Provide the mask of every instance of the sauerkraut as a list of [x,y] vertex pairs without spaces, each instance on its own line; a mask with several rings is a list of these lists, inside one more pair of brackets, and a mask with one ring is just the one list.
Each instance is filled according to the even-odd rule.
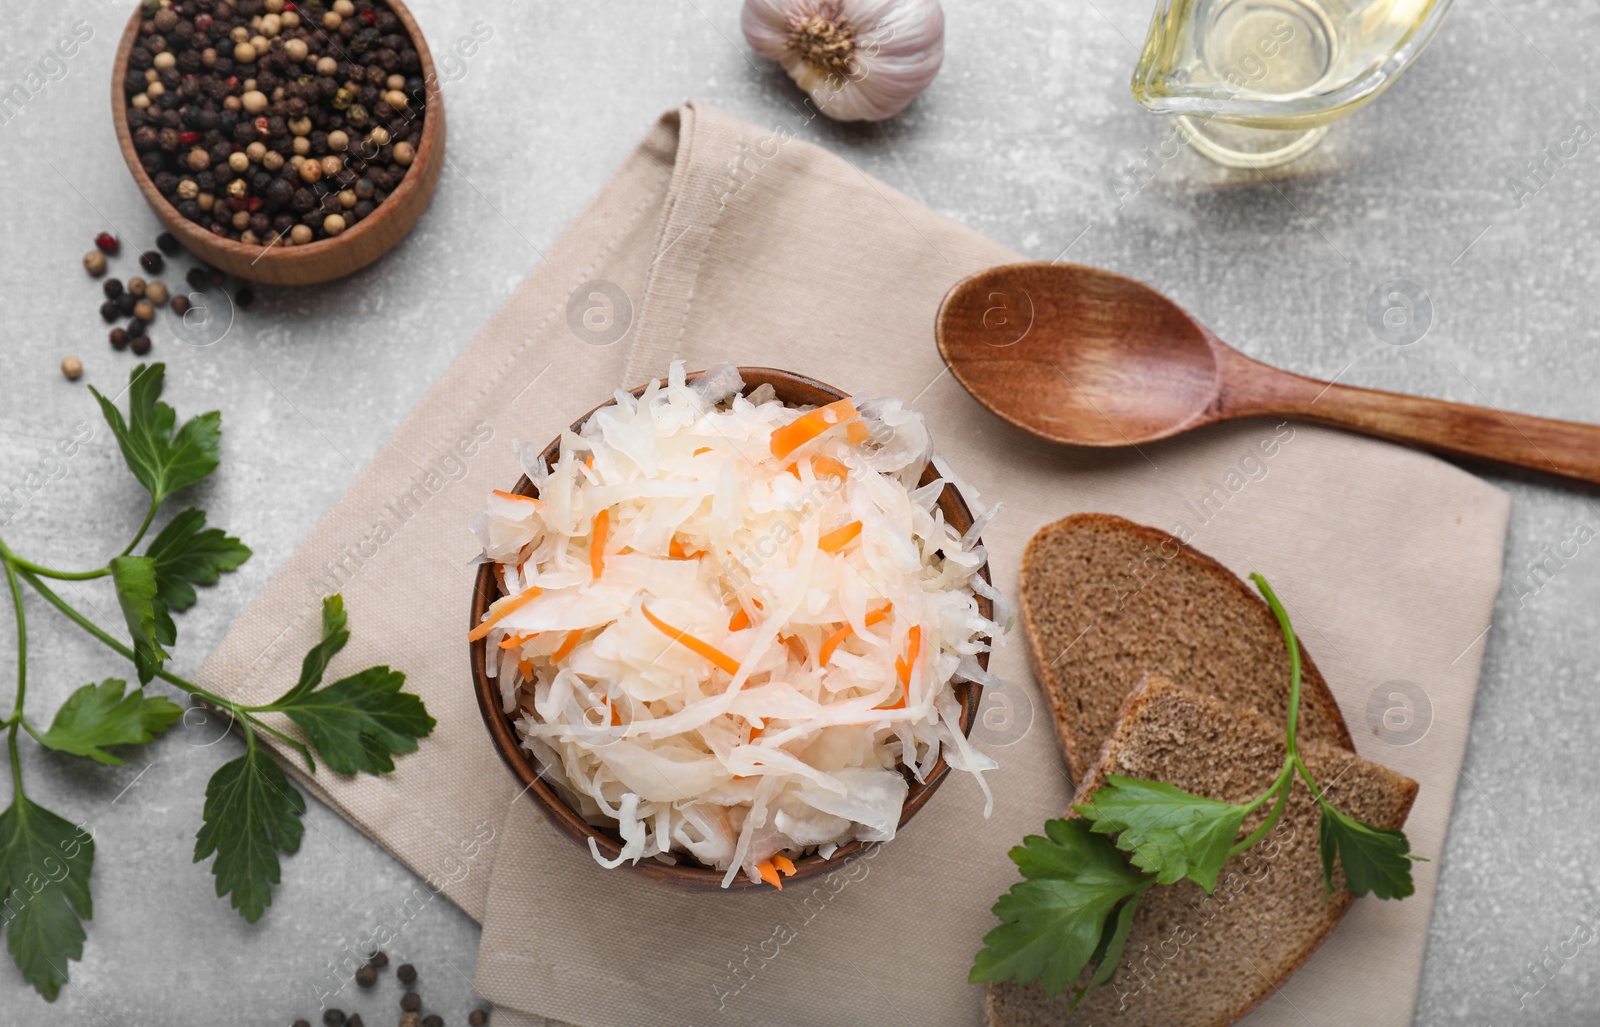
[[474,630],[524,745],[560,793],[591,823],[613,826],[625,844],[615,861],[590,848],[600,863],[691,857],[717,869],[779,884],[795,858],[855,841],[893,838],[909,786],[900,766],[922,781],[940,759],[979,778],[989,812],[992,802],[981,773],[996,766],[962,736],[953,681],[989,681],[976,660],[1002,628],[979,612],[978,594],[999,598],[977,575],[985,560],[976,525],[963,536],[945,521],[936,503],[950,476],[917,486],[932,451],[922,419],[895,400],[836,403],[810,410],[786,407],[766,385],[746,395],[736,369],[720,366],[687,385],[681,361],[673,363],[666,385],[653,384],[638,398],[622,392],[574,433],[563,433],[555,466],[545,467],[536,450],[520,450],[537,499],[496,491],[472,526],[505,591]]

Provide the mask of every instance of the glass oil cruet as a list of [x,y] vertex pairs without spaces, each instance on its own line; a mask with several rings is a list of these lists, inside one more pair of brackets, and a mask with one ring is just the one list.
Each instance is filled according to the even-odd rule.
[[1330,124],[1378,96],[1418,55],[1437,32],[1453,0],[1159,0],[1133,79],[1134,97],[1151,112],[1176,115],[1178,127],[1192,147],[1215,162],[1229,167],[1266,168],[1294,161],[1316,147]]

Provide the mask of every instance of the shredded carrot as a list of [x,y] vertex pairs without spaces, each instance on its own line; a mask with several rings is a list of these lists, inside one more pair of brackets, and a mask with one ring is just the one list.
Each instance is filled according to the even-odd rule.
[[847,440],[850,444],[859,446],[864,444],[870,439],[870,433],[864,424],[859,419],[846,424],[846,434]]
[[499,643],[499,648],[506,650],[516,648],[520,646],[538,635],[538,631],[520,635],[510,635]]
[[518,669],[524,679],[529,682],[533,682],[533,665],[531,659],[523,658],[518,660]]
[[[831,634],[822,647],[819,659],[819,666],[825,666],[834,651],[849,637],[854,633],[853,627],[847,623]],[[881,622],[889,616],[893,609],[893,602],[885,601],[882,605],[865,613],[864,624],[869,627]]]
[[503,597],[492,604],[485,619],[469,631],[469,641],[476,641],[486,637],[494,625],[507,615],[525,605],[542,593],[542,589],[535,585],[516,596]]
[[793,876],[795,872],[795,867],[792,861],[785,856],[777,854],[772,857],[771,861],[777,870],[778,870],[785,876]]
[[784,887],[778,872],[772,860],[757,863],[757,870],[762,880],[780,890]]
[[895,703],[874,708],[889,710],[905,708],[908,703],[912,672],[918,661],[921,651],[921,626],[911,626],[908,635],[908,649],[906,657],[897,657],[895,663],[896,670],[901,684],[901,698]]
[[669,544],[669,556],[674,559],[695,559],[704,555],[704,550],[689,550],[675,536]]
[[753,726],[748,737],[748,741],[752,742],[762,735],[764,728],[757,726]]
[[693,451],[692,455],[695,456],[701,455],[705,453],[712,452],[712,447],[700,447]]
[[711,662],[731,675],[736,675],[740,668],[739,663],[723,652],[700,639],[662,621],[650,612],[647,607],[641,606],[641,610],[648,621],[661,632],[670,636],[677,642]]
[[584,466],[589,469],[592,469],[594,462],[594,454],[590,453],[586,458],[584,462]]
[[728,631],[738,631],[749,627],[751,623],[751,619],[747,611],[741,607],[733,616],[729,622]]
[[504,499],[525,502],[538,506],[542,505],[540,500],[535,497],[505,491],[498,489],[493,489],[493,495]]
[[798,480],[802,479],[798,464],[790,464],[787,469],[789,473],[793,475]]
[[849,472],[848,466],[837,460],[823,455],[818,455],[812,458],[812,466],[817,477],[834,477],[842,479],[848,478]]
[[862,532],[862,522],[854,521],[842,527],[821,536],[818,540],[818,548],[825,552],[835,553],[841,550],[857,537]]
[[592,572],[595,579],[600,578],[604,565],[604,553],[609,527],[609,509],[603,509],[594,517],[590,547],[590,560]]
[[621,721],[620,716],[616,709],[611,705],[608,697],[602,697],[600,701],[602,706],[606,708],[609,713],[609,722],[611,726],[621,726]]
[[568,633],[556,650],[551,653],[550,657],[551,663],[558,663],[570,654],[576,646],[584,632],[582,628]]
[[785,646],[798,661],[804,662],[807,657],[807,649],[803,641],[796,635],[790,635],[780,634],[777,639],[779,643]]
[[[860,427],[864,442],[866,434],[865,427],[856,420],[859,416],[850,399],[845,398],[802,414],[793,421],[774,430],[770,439],[770,450],[773,456],[780,460],[784,459],[801,446],[842,422],[851,422],[855,427]],[[852,429],[849,436],[853,439],[857,433]]]

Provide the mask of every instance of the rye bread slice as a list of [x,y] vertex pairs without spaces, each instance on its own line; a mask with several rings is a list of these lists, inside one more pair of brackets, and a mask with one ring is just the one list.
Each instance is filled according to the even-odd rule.
[[[1286,714],[1290,662],[1280,629],[1269,608],[1250,587],[1219,563],[1164,532],[1106,514],[1081,514],[1047,525],[1030,540],[1020,569],[1022,617],[1035,674],[1052,709],[1057,732],[1076,783],[1114,726],[1125,699],[1147,674],[1164,675],[1192,689],[1282,724]],[[1300,737],[1355,749],[1339,708],[1302,642],[1304,674]]]
[[[1042,1027],[1069,1024],[1127,1027],[1226,1027],[1246,1015],[1302,965],[1342,917],[1353,900],[1337,870],[1333,896],[1324,898],[1316,803],[1302,782],[1297,785],[1278,824],[1256,847],[1227,863],[1211,896],[1190,881],[1146,891],[1135,914],[1121,967],[1109,986],[1091,991],[1077,1011],[1068,1014],[1072,990],[1048,1000],[1038,985],[993,984],[987,988],[987,1019],[991,1027]],[[1112,774],[1168,782],[1188,792],[1239,803],[1259,795],[1280,771],[1284,755],[1283,725],[1152,677],[1130,695],[1115,729],[1079,787],[1074,803],[1083,803]],[[1325,742],[1302,740],[1301,755],[1331,800],[1340,810],[1381,827],[1401,828],[1418,791],[1415,781]],[[1263,809],[1245,823],[1252,830],[1265,814]]]

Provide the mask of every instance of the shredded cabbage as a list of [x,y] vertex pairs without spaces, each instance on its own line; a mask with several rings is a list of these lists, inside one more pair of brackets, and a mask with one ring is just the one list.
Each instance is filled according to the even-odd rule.
[[993,807],[982,773],[996,765],[960,734],[954,680],[989,681],[976,659],[1004,629],[980,613],[978,596],[999,597],[976,573],[984,561],[976,526],[964,536],[944,521],[936,496],[955,476],[937,460],[941,480],[920,489],[916,481],[933,454],[923,419],[894,400],[863,401],[855,418],[829,415],[788,429],[787,440],[808,436],[780,459],[773,434],[807,412],[780,404],[767,388],[746,397],[736,369],[722,365],[688,385],[682,362],[673,362],[666,385],[651,385],[640,398],[621,392],[576,433],[564,432],[555,464],[546,469],[528,446],[518,452],[540,492],[537,500],[495,492],[471,525],[507,594],[485,619],[490,668],[525,746],[563,796],[592,824],[614,826],[624,843],[620,856],[601,865],[684,854],[725,872],[724,887],[741,872],[758,881],[774,857],[833,852],[848,841],[892,839],[908,789],[900,765],[923,781],[942,753],[951,767],[973,773]]

